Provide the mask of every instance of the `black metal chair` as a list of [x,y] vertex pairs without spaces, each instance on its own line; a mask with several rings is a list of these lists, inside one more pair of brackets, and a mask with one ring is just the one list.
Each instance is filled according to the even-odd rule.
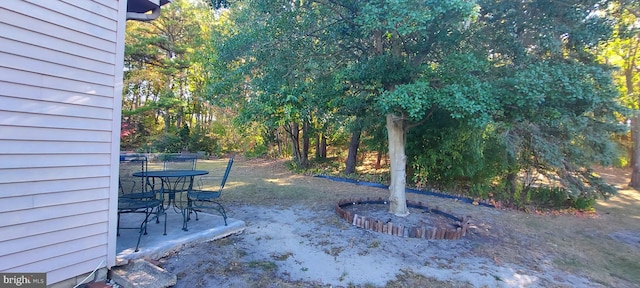
[[119,174],[119,198],[131,198],[136,199],[157,198],[153,188],[148,185],[152,185],[146,179],[138,177],[133,177],[132,173],[139,172],[143,172],[148,170],[148,161],[146,156],[138,154],[120,154]]
[[[139,233],[136,246],[134,251],[139,251],[139,247],[142,235],[147,235],[147,224],[149,220],[154,218],[159,222],[159,215],[165,214],[165,230],[166,228],[166,214],[162,209],[162,201],[156,197],[156,193],[153,187],[149,187],[149,182],[143,177],[132,177],[133,172],[147,171],[147,158],[143,155],[126,154],[120,156],[120,164],[119,191],[117,219],[117,235],[120,236],[120,229],[138,229]],[[144,218],[139,226],[131,227],[121,227],[121,215],[129,213],[143,214]],[[154,214],[156,215],[150,218]]]
[[185,209],[183,209],[183,230],[187,231],[188,229],[187,223],[190,219],[190,213],[194,212],[196,216],[196,220],[198,220],[198,216],[197,212],[200,212],[205,209],[212,209],[220,213],[224,220],[225,226],[227,225],[227,216],[223,205],[216,200],[222,195],[222,191],[225,185],[231,170],[234,160],[232,156],[228,162],[218,190],[210,190],[204,189],[204,184],[202,181],[198,181],[198,189],[193,189],[187,193],[187,205]]
[[199,155],[195,154],[179,153],[181,154],[167,154],[163,155],[164,161],[163,170],[195,170],[197,162],[198,156]]

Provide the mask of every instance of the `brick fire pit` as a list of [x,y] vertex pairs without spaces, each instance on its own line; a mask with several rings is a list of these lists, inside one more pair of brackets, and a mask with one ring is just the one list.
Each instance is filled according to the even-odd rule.
[[428,207],[421,202],[407,201],[407,206],[411,208],[420,209],[430,213],[439,215],[451,220],[445,227],[440,226],[438,227],[426,225],[412,225],[410,226],[396,225],[389,221],[385,222],[374,218],[369,218],[365,215],[357,215],[343,208],[354,205],[375,204],[388,205],[388,202],[380,198],[374,200],[368,199],[344,199],[339,201],[335,208],[337,214],[349,223],[360,228],[401,237],[418,238],[429,240],[455,240],[460,239],[465,236],[470,222],[471,216],[459,217],[436,209],[432,209]]

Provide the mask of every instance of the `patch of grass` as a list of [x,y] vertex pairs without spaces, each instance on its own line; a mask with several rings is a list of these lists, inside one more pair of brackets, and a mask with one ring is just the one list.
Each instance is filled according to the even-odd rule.
[[240,258],[244,257],[249,254],[248,253],[248,252],[244,250],[238,249],[236,250],[234,250],[234,256]]
[[561,268],[561,269],[566,270],[577,271],[585,267],[585,266],[582,261],[577,258],[568,256],[565,257],[556,259],[553,262]]
[[409,270],[401,270],[402,274],[396,275],[396,279],[388,282],[384,287],[387,288],[393,288],[416,287],[430,287],[453,288],[470,288],[475,287],[470,283],[466,282],[448,281],[442,281],[437,279],[433,277],[427,277]]
[[273,254],[272,253],[271,258],[277,261],[284,261],[286,260],[294,254],[291,252],[286,252],[288,253],[280,254]]
[[223,238],[215,240],[215,242],[218,246],[219,247],[231,245],[235,244],[234,243],[233,239],[230,237],[226,237],[224,238]]
[[274,272],[276,271],[278,267],[276,263],[269,261],[252,261],[247,264],[249,268],[255,268],[260,269],[267,272]]
[[234,274],[238,274],[242,273],[243,270],[241,262],[232,261],[228,263],[224,270],[224,272],[226,272]]
[[368,246],[368,248],[375,248],[379,247],[380,243],[380,241],[376,240],[372,241]]
[[325,249],[324,252],[329,255],[336,257],[339,256],[340,253],[344,251],[344,248],[342,247],[332,247],[329,249]]

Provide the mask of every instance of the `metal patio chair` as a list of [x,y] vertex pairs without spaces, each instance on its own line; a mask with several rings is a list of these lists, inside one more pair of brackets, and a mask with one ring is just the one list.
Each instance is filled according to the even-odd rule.
[[148,161],[146,156],[138,154],[120,154],[119,175],[119,198],[130,198],[137,199],[156,198],[156,195],[152,185],[145,178],[135,177],[132,174],[136,172],[143,172],[148,170]]
[[[159,215],[165,214],[165,231],[166,229],[166,214],[162,209],[162,200],[157,199],[155,189],[148,184],[150,184],[145,177],[134,177],[131,175],[135,172],[147,171],[147,158],[143,155],[137,155],[127,154],[120,156],[120,163],[119,192],[117,218],[117,235],[120,236],[120,229],[138,229],[139,233],[136,246],[134,251],[139,251],[139,247],[142,235],[147,235],[147,225],[149,220],[155,218],[159,223]],[[121,227],[121,215],[130,213],[143,214],[144,217],[139,226],[131,227]]]
[[178,153],[180,154],[167,154],[163,156],[164,158],[163,170],[195,170],[198,157],[198,155],[196,154]]
[[198,189],[193,189],[187,193],[187,205],[185,209],[183,209],[183,230],[187,231],[188,229],[187,223],[190,219],[190,213],[194,212],[197,222],[198,218],[198,212],[207,209],[212,209],[220,213],[224,220],[225,226],[227,226],[227,216],[223,205],[216,200],[222,195],[222,191],[228,178],[234,161],[234,157],[231,157],[228,162],[223,176],[220,182],[220,186],[217,190],[213,189],[206,189],[205,184],[201,180],[206,179],[210,179],[210,177],[200,178],[198,182]]

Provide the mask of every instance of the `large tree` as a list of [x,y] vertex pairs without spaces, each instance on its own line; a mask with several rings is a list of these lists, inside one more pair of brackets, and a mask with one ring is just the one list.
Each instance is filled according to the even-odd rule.
[[[210,60],[205,57],[207,48],[212,13],[207,4],[196,1],[178,0],[166,6],[161,16],[154,22],[134,22],[127,26],[125,58],[125,94],[123,98],[123,125],[135,132],[131,136],[143,135],[145,139],[133,140],[130,148],[151,142],[149,138],[160,133],[177,136],[177,132],[191,125],[190,131],[199,133],[196,128],[208,123],[211,118],[211,108],[204,100],[206,74],[205,65]],[[169,148],[174,151],[182,149],[198,149],[194,147],[186,147],[186,143],[181,143],[179,147]]]
[[469,1],[465,0],[353,1],[272,1],[252,0],[234,8],[244,13],[244,31],[238,31],[244,50],[250,52],[239,58],[250,64],[244,74],[254,92],[250,99],[263,115],[270,115],[275,120],[301,116],[310,103],[331,103],[332,99],[309,102],[309,94],[319,74],[305,67],[333,67],[326,70],[337,76],[346,94],[376,109],[386,125],[389,153],[391,159],[390,212],[397,215],[408,215],[405,197],[407,156],[405,152],[407,132],[412,128],[430,121],[434,115],[445,116],[478,131],[488,131],[500,136],[501,147],[509,162],[505,174],[515,182],[519,171],[532,167],[554,177],[577,194],[607,191],[589,171],[588,166],[596,160],[605,162],[612,157],[609,136],[618,129],[614,117],[618,106],[613,100],[616,95],[606,67],[596,63],[591,51],[609,36],[610,28],[601,10],[602,1]]

